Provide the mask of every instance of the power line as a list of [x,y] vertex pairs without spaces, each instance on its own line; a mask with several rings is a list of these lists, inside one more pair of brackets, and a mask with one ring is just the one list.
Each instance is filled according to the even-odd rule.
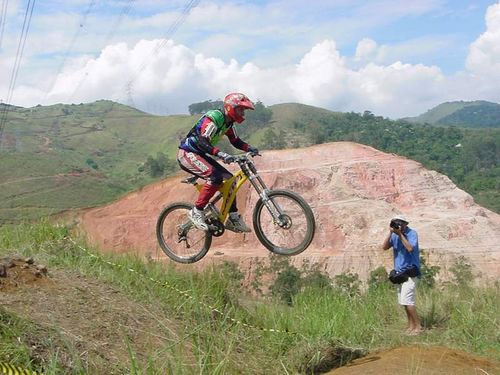
[[6,99],[3,110],[1,115],[0,124],[0,148],[1,150],[3,132],[7,119],[7,117],[10,107],[9,103],[11,103],[15,85],[17,78],[19,70],[30,25],[35,3],[35,1],[28,0],[27,8],[26,9],[23,24],[20,38],[18,44],[14,66],[12,71]]
[[[134,3],[137,0],[128,0],[126,4],[123,7],[118,17],[113,24],[104,41],[103,46],[106,46],[112,40],[115,35],[116,31],[122,23],[124,18],[129,14],[132,8]],[[74,99],[75,94],[79,91],[88,77],[88,72],[85,73],[76,86],[73,92],[70,96],[67,101],[68,103],[72,103]]]
[[68,58],[68,57],[81,33],[81,32],[85,25],[87,18],[95,4],[97,0],[90,0],[86,10],[83,15],[76,31],[64,55],[63,59],[60,64],[57,72],[49,88],[46,93],[45,100],[54,87],[56,82],[64,67]]
[[105,39],[104,43],[103,43],[105,46],[112,40],[115,35],[116,31],[123,21],[124,17],[128,15],[132,8],[136,0],[128,0],[126,4],[123,7],[120,14],[113,24]]
[[144,68],[151,62],[151,57],[157,55],[160,50],[164,48],[173,35],[180,27],[185,21],[192,9],[194,9],[200,2],[200,0],[190,0],[185,7],[179,16],[174,22],[168,29],[163,39],[156,45],[148,56],[144,59],[142,64],[138,68],[136,74],[132,76],[130,80],[125,84],[125,89],[129,103],[133,103],[132,90],[133,92],[133,83],[144,70]]
[[[151,56],[156,55],[165,46],[175,33],[185,21],[192,9],[196,7],[200,2],[200,0],[189,0],[179,16],[175,20],[172,25],[168,28],[164,37],[153,49],[149,55],[144,58],[142,64],[137,68],[137,73],[130,78],[124,85],[124,89],[129,105],[135,108],[135,104],[133,98],[133,83],[144,70],[145,67],[149,64]],[[123,8],[119,18],[118,19],[108,35],[109,40],[114,34],[115,30],[122,21],[122,19],[130,10],[135,0],[129,0],[125,7]],[[72,100],[75,95],[82,85],[84,81],[89,77],[86,73],[75,89],[70,98]],[[114,106],[116,100],[114,100],[110,112]]]
[[0,14],[0,47],[1,49],[4,31],[6,22],[7,9],[8,5],[8,0],[3,0],[1,9]]

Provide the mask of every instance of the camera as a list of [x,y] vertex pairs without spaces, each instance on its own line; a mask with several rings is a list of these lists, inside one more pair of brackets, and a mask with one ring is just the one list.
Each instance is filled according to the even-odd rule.
[[400,229],[401,225],[398,221],[392,220],[391,219],[390,226],[390,227],[396,229]]

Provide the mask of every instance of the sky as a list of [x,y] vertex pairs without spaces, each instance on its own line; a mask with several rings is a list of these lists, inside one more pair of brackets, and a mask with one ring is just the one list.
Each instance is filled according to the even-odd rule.
[[241,92],[267,106],[282,103],[296,102],[342,112],[370,112],[393,119],[418,115],[446,101],[485,100],[500,103],[500,1],[472,0],[319,0],[309,1],[287,0],[170,0],[0,0],[0,101],[24,107],[62,103],[84,103],[107,99],[130,105],[147,112],[162,115],[186,114],[191,103],[222,99],[228,92]]

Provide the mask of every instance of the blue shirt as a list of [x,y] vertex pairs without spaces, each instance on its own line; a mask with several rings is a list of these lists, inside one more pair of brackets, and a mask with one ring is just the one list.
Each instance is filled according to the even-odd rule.
[[406,238],[413,248],[413,251],[410,252],[406,249],[398,235],[394,233],[391,234],[390,244],[393,248],[394,262],[394,269],[399,272],[408,267],[414,264],[420,270],[419,248],[418,243],[418,236],[416,231],[407,227],[403,233]]

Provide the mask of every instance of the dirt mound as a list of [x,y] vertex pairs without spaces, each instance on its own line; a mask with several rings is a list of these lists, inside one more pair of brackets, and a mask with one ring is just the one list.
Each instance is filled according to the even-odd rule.
[[[176,332],[177,322],[166,317],[162,306],[143,305],[132,300],[119,290],[101,281],[95,280],[77,273],[47,268],[36,264],[32,258],[11,257],[0,259],[0,287],[1,315],[2,309],[32,323],[36,329],[36,334],[28,331],[22,341],[29,343],[30,356],[40,363],[46,362],[47,345],[58,345],[58,360],[64,368],[65,372],[74,370],[78,363],[84,364],[89,374],[126,374],[131,367],[131,352],[138,362],[151,361],[151,348],[161,348],[168,342],[178,342],[179,338]],[[190,348],[184,348],[185,356],[190,357]]]
[[487,375],[500,374],[500,364],[494,361],[474,356],[463,352],[442,347],[432,347],[410,346],[396,348],[371,354],[365,357],[357,359],[345,366],[328,372],[327,374],[338,375],[378,375],[382,374],[387,375],[415,374],[436,375]]
[[11,292],[15,292],[17,288],[29,286],[36,284],[44,284],[48,282],[46,277],[47,273],[47,268],[43,265],[36,265],[33,258],[29,258],[16,256],[12,257],[0,258],[0,292],[8,293]]

